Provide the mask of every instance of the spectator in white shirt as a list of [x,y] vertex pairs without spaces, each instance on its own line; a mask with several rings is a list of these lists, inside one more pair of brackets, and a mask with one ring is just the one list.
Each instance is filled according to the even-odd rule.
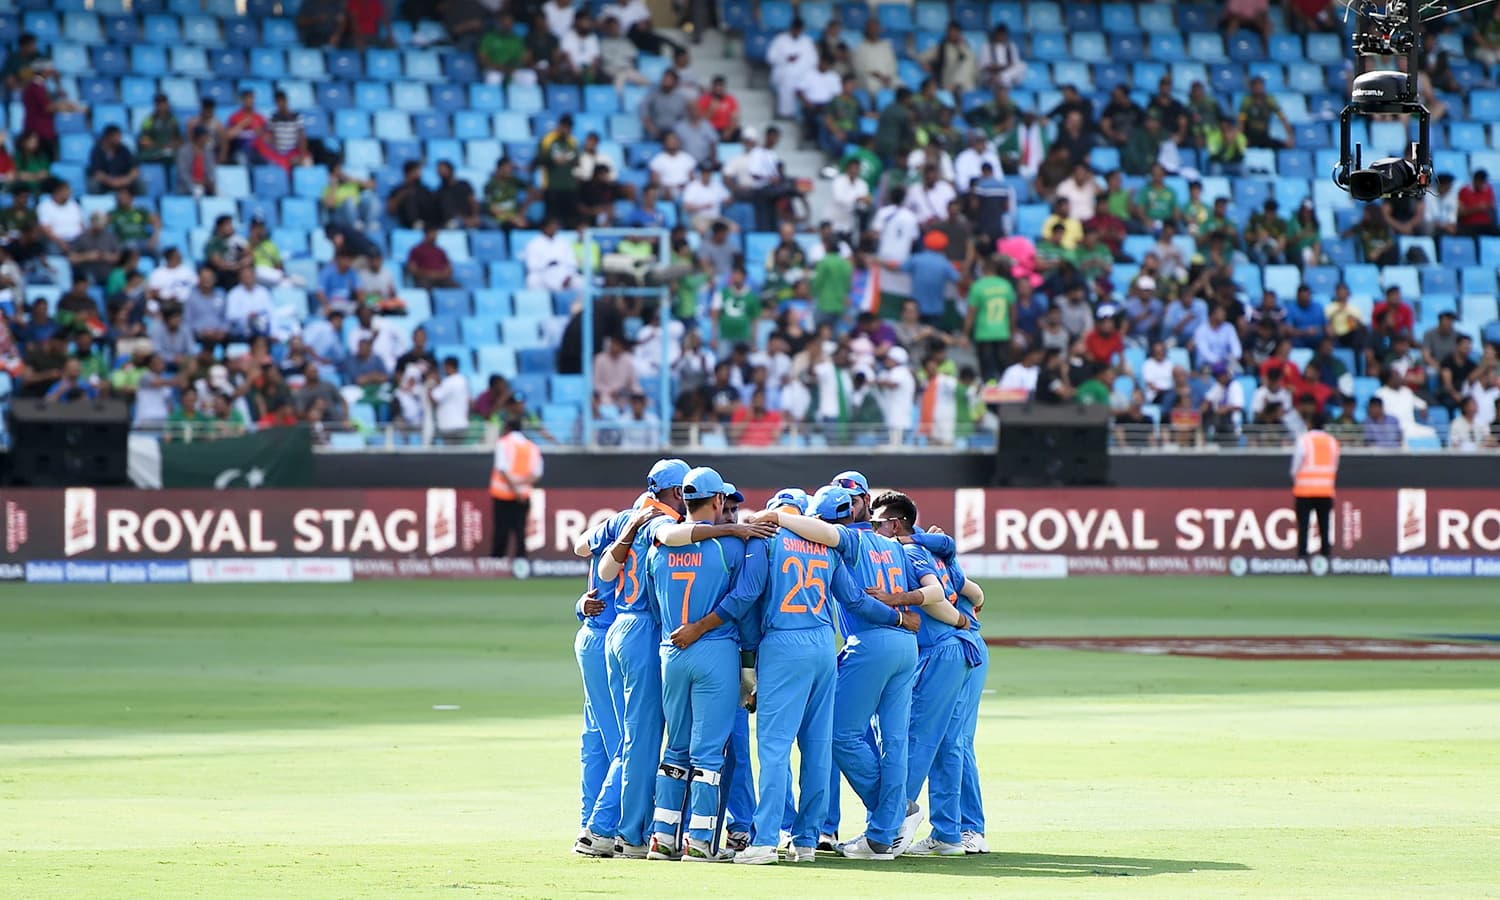
[[1500,399],[1500,377],[1497,373],[1493,361],[1483,360],[1480,364],[1481,369],[1477,378],[1468,385],[1466,395],[1474,398],[1477,404],[1476,422],[1486,429],[1495,421],[1496,401]]
[[388,324],[384,317],[376,318],[373,310],[369,305],[361,304],[356,309],[357,324],[348,334],[347,349],[351,353],[356,351],[362,341],[370,340],[373,354],[381,359],[387,371],[392,372],[397,371],[397,362],[400,356],[405,353],[408,347],[408,340],[403,334]]
[[1034,393],[1040,371],[1040,363],[1043,354],[1041,346],[1033,345],[1028,346],[1021,360],[1007,367],[1001,376],[998,386],[1001,390],[1023,392],[1029,397]]
[[900,266],[910,258],[913,244],[920,237],[921,229],[916,215],[905,206],[906,192],[905,188],[898,186],[887,191],[888,204],[877,211],[872,220],[870,229],[878,235],[877,257],[883,263],[893,263],[895,267],[881,272],[881,291],[898,296],[910,296],[911,284],[910,274],[900,271]]
[[956,189],[961,194],[966,194],[972,182],[980,177],[984,163],[989,163],[993,171],[999,173],[1002,169],[1001,163],[992,146],[982,132],[976,130],[969,133],[969,145],[956,156],[953,163]]
[[834,70],[832,59],[820,56],[813,70],[805,73],[799,78],[795,88],[797,98],[801,103],[802,123],[802,137],[804,142],[814,142],[818,140],[823,108],[842,91],[842,80],[838,72]]
[[1162,403],[1173,390],[1175,365],[1167,358],[1166,345],[1158,340],[1152,344],[1147,358],[1142,365],[1141,376],[1146,398],[1151,403]]
[[569,71],[559,73],[559,77],[565,77],[585,83],[601,81],[601,50],[599,38],[594,32],[594,22],[586,11],[576,16],[572,27],[559,39],[560,49]]
[[924,226],[944,221],[948,218],[949,203],[955,199],[957,195],[952,185],[940,179],[937,166],[929,165],[924,168],[921,182],[910,187],[906,194],[905,207],[917,216],[919,224]]
[[991,85],[1013,88],[1023,80],[1026,72],[1026,64],[1021,58],[1017,47],[1009,40],[1008,27],[1001,23],[993,29],[980,57],[980,78]]
[[1434,429],[1417,421],[1417,413],[1426,411],[1427,403],[1415,394],[1405,383],[1403,374],[1395,366],[1387,367],[1385,384],[1375,392],[1375,396],[1381,399],[1386,414],[1395,419],[1400,425],[1403,439],[1407,441],[1414,437],[1430,438],[1435,435]]
[[1464,397],[1460,410],[1460,415],[1451,422],[1449,432],[1449,448],[1455,452],[1473,452],[1486,442],[1488,435],[1488,428],[1477,421],[1478,404],[1473,397]]
[[271,293],[265,286],[258,284],[254,267],[246,267],[240,271],[240,283],[228,292],[225,303],[225,312],[230,339],[246,341],[255,336],[270,334],[274,312],[274,303]]
[[572,29],[577,12],[577,7],[573,5],[572,0],[549,0],[541,6],[543,11],[549,31],[561,42]]
[[723,184],[714,180],[712,168],[704,167],[699,170],[699,178],[691,181],[683,188],[680,199],[684,211],[692,228],[702,233],[707,233],[714,224],[722,218],[724,205],[733,198]]
[[571,242],[561,236],[558,221],[554,218],[549,218],[543,222],[541,233],[529,241],[523,251],[527,287],[555,292],[566,291],[577,285],[581,277],[575,252]]
[[1208,320],[1199,326],[1192,337],[1193,347],[1200,368],[1211,368],[1221,365],[1231,368],[1236,368],[1243,351],[1238,334],[1234,326],[1226,321],[1224,306],[1216,305],[1211,308]]
[[870,192],[868,184],[861,175],[861,162],[852,156],[845,164],[843,171],[834,178],[831,185],[828,218],[835,232],[846,239],[861,232],[859,221],[868,210],[870,202]]
[[629,35],[631,31],[641,25],[645,26],[649,29],[652,17],[649,9],[644,0],[628,0],[605,6],[601,12],[601,19],[616,19],[620,24],[622,32]]
[[433,383],[429,390],[429,396],[434,405],[434,423],[438,439],[444,443],[464,443],[468,430],[470,402],[468,381],[459,371],[459,359],[453,355],[443,359],[443,376],[439,381],[435,372],[428,377]]
[[[780,137],[780,130],[773,126],[766,130],[764,144],[747,149],[744,173],[744,182],[749,188],[749,198],[755,207],[757,231],[776,231],[778,218],[777,205],[780,198],[796,195],[796,189],[783,175],[782,162],[776,150]],[[746,128],[744,134],[751,134],[754,129]]]
[[873,95],[883,89],[896,87],[898,69],[896,55],[891,42],[881,37],[880,25],[876,16],[871,15],[866,23],[863,41],[854,48],[852,55],[853,72],[867,92]]
[[1442,173],[1437,176],[1435,193],[1428,193],[1423,196],[1424,214],[1419,228],[1426,234],[1436,236],[1456,234],[1458,215],[1458,193],[1455,187],[1455,177],[1450,173]]
[[698,161],[681,149],[681,141],[677,134],[669,132],[665,135],[662,150],[651,159],[648,167],[658,184],[662,186],[665,199],[678,200],[683,189],[689,182],[698,166]]
[[1230,367],[1224,363],[1218,363],[1211,369],[1216,380],[1204,397],[1201,411],[1205,428],[1212,428],[1219,436],[1238,435],[1243,421],[1245,402],[1243,387],[1234,377]]
[[86,230],[83,210],[77,200],[72,198],[70,185],[64,181],[58,181],[51,193],[41,199],[36,208],[37,222],[44,234],[64,252]]
[[1284,415],[1293,409],[1293,398],[1284,378],[1282,369],[1278,364],[1267,367],[1265,381],[1255,389],[1251,402],[1251,414],[1257,424],[1278,424]]
[[801,17],[793,18],[788,30],[776,36],[767,47],[766,58],[771,70],[770,81],[777,98],[776,107],[777,115],[782,118],[795,118],[797,111],[797,93],[806,75],[814,71],[818,64],[818,54],[816,45],[812,38],[805,33]]
[[1102,187],[1086,164],[1081,163],[1075,166],[1072,177],[1063,181],[1056,189],[1055,197],[1067,199],[1069,203],[1070,217],[1081,222],[1087,222],[1095,216],[1097,198],[1102,191]]
[[913,426],[912,415],[916,391],[916,382],[914,374],[909,366],[909,353],[899,346],[894,346],[885,351],[883,369],[879,370],[875,382],[879,392],[879,402],[892,444],[905,444],[907,433]]
[[147,280],[147,297],[163,304],[170,302],[184,303],[193,288],[198,282],[198,277],[194,268],[185,262],[181,253],[176,247],[168,247],[164,254],[163,264],[153,269]]

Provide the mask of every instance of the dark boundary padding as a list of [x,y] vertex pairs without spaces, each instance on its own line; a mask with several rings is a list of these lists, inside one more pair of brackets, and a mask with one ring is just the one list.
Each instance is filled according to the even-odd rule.
[[[912,487],[986,487],[994,484],[995,454],[868,454],[852,449],[846,453],[750,454],[683,454],[691,464],[716,466],[727,479],[749,485],[796,484],[815,485],[846,468],[860,469],[873,484]],[[316,454],[314,486],[357,488],[400,487],[481,487],[489,483],[490,453],[326,453]],[[1203,455],[1112,455],[1110,463],[1110,482],[1117,487],[1241,487],[1290,488],[1289,455],[1215,453]],[[1396,488],[1400,487],[1463,488],[1500,484],[1500,455],[1366,455],[1349,453],[1342,460],[1338,485],[1345,487]],[[652,462],[666,454],[586,453],[544,449],[546,487],[600,487],[641,483]]]

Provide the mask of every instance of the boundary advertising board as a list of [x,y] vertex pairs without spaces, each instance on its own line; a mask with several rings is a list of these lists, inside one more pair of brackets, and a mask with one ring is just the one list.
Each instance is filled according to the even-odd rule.
[[[537,490],[533,498],[525,562],[491,559],[490,500],[480,489],[269,490],[241,491],[68,488],[0,491],[0,579],[92,583],[249,580],[346,581],[351,579],[582,576],[587,566],[570,552],[576,538],[636,498],[634,488]],[[912,490],[924,523],[953,533],[967,570],[977,577],[1033,578],[1138,574],[1386,574],[1403,577],[1500,575],[1500,490],[1358,489],[1339,493],[1329,529],[1335,550],[1332,562],[1297,560],[1295,522],[1288,490],[1064,489],[1008,490],[968,488]],[[748,509],[773,491],[747,489]]]

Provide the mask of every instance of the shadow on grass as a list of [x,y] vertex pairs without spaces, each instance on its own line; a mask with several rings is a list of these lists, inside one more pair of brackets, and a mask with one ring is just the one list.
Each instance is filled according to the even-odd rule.
[[[1100,876],[1146,876],[1217,871],[1250,871],[1249,867],[1239,863],[1214,861],[1048,854],[1019,852],[992,852],[988,854],[958,858],[904,859],[894,864],[905,869],[916,869],[950,875],[997,877],[1077,877]],[[848,860],[820,853],[818,862],[845,868],[891,871],[892,863],[860,860]]]

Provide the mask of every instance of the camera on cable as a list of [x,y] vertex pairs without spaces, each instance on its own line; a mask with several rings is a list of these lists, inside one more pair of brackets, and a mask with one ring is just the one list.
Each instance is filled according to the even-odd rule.
[[[1368,202],[1384,198],[1420,196],[1428,190],[1433,178],[1430,138],[1430,115],[1419,99],[1418,81],[1422,57],[1421,11],[1434,4],[1418,7],[1419,0],[1390,0],[1382,6],[1367,1],[1358,8],[1362,28],[1352,36],[1352,46],[1356,59],[1404,57],[1407,62],[1406,70],[1372,69],[1354,77],[1349,105],[1341,112],[1341,156],[1332,178],[1357,201]],[[1418,139],[1410,144],[1405,157],[1385,157],[1363,166],[1360,146],[1352,143],[1351,126],[1355,116],[1367,117],[1382,115],[1416,116],[1418,124]]]

